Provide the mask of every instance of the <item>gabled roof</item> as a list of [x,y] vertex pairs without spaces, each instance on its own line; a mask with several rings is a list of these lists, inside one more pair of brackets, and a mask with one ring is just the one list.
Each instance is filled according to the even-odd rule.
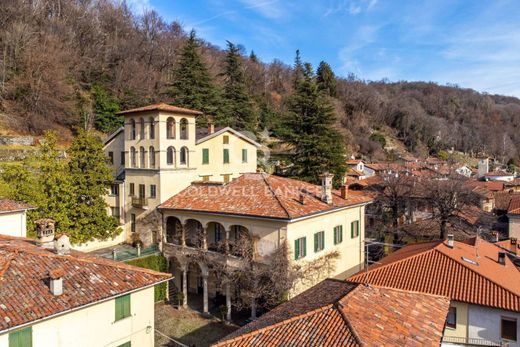
[[170,105],[165,103],[159,103],[137,108],[126,110],[116,113],[120,115],[125,115],[133,113],[145,112],[152,111],[159,111],[177,113],[192,115],[201,115],[204,113],[200,111]]
[[512,199],[520,199],[520,193],[518,193],[507,191],[496,192],[494,193],[495,205],[495,209],[500,210],[507,211],[509,207],[510,203]]
[[261,145],[252,139],[246,136],[240,132],[230,127],[225,127],[213,133],[197,139],[196,143],[197,145],[202,143],[226,132],[228,132],[252,144],[257,147],[261,147]]
[[406,292],[398,290],[372,286],[368,287],[331,279],[327,279],[274,309],[258,319],[227,336],[214,346],[361,346],[365,345],[376,346],[431,345],[439,345],[449,307],[449,298],[437,296]]
[[[506,257],[504,266],[498,263],[498,255],[500,248],[484,240],[474,238],[466,242],[454,242],[454,248],[448,247],[446,242],[437,241],[406,246],[384,258],[368,269],[368,283],[383,286],[405,290],[447,296],[452,300],[513,311],[520,312],[520,273],[510,259]],[[366,278],[365,272],[361,272],[349,278],[349,281],[364,283]]]
[[[319,213],[332,211],[352,206],[371,203],[372,199],[368,195],[361,192],[349,191],[347,199],[343,199],[338,191],[333,191],[333,204],[327,204],[321,200],[322,187],[294,179],[261,173],[246,173],[226,185],[202,184],[194,184],[172,197],[159,206],[160,209],[170,209],[249,216],[289,220]],[[300,203],[300,194],[305,195],[304,203]]]
[[520,215],[520,196],[516,195],[514,195],[510,201],[508,208],[507,213],[513,215]]
[[470,187],[472,188],[477,187],[483,187],[488,189],[492,191],[503,191],[504,189],[504,182],[490,181],[486,181],[468,180],[465,184]]
[[104,142],[104,146],[106,146],[108,144],[122,132],[124,131],[124,126],[120,127],[107,137]]
[[37,207],[25,203],[3,198],[0,198],[0,214],[5,213],[17,212],[22,211],[35,209]]
[[[77,309],[87,305],[118,296],[168,280],[172,275],[136,267],[72,250],[69,255],[58,255],[53,251],[36,245],[35,241],[30,239],[0,235],[0,334],[6,330],[54,315]],[[50,292],[48,281],[50,271],[63,271],[63,295],[55,296]]]
[[491,177],[505,177],[514,176],[514,174],[503,171],[492,171],[494,172],[489,172],[484,175],[484,176]]

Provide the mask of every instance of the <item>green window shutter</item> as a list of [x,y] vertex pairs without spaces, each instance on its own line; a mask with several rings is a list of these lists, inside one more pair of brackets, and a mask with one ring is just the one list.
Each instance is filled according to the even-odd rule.
[[343,236],[342,230],[343,232],[343,228],[342,224],[339,228],[339,242],[342,242],[343,239],[342,234]]
[[32,327],[28,327],[23,329],[10,333],[8,338],[9,342],[9,347],[32,347]]
[[336,245],[338,243],[337,234],[337,227],[334,227],[333,232],[334,244]]
[[203,155],[202,164],[209,164],[209,149],[207,148],[203,148],[202,153]]
[[307,256],[306,255],[306,237],[304,237],[303,240],[303,257]]
[[225,163],[229,163],[229,149],[224,149],[223,152],[223,162]]
[[319,248],[319,241],[318,239],[319,233],[315,233],[314,236],[314,252],[317,252]]
[[115,299],[115,321],[128,317],[131,315],[131,310],[130,295],[124,295],[126,296],[122,296]]
[[325,249],[325,232],[323,231],[319,234],[321,234],[322,244],[322,248],[320,249]]
[[116,347],[131,347],[131,341],[129,341],[127,342],[122,344]]
[[243,163],[247,163],[248,158],[247,157],[247,149],[242,149],[242,161]]
[[295,240],[295,248],[294,246],[295,252],[294,250],[295,258],[296,261],[299,257],[299,240],[297,240],[299,239]]

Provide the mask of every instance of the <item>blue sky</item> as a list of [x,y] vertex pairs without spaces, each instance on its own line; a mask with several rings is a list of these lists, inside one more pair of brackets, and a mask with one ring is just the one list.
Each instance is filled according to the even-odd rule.
[[254,50],[262,61],[269,62],[276,58],[292,65],[296,48],[301,50],[302,58],[315,66],[322,60],[327,61],[338,75],[345,76],[349,73],[355,73],[360,79],[377,80],[387,78],[391,81],[406,80],[434,81],[443,84],[450,83],[484,92],[520,96],[520,4],[519,0],[505,1],[489,1],[471,0],[459,1],[441,0],[437,1],[363,0],[303,0],[297,1],[274,0],[126,0],[137,13],[146,9],[154,9],[168,21],[177,20],[188,30],[194,28],[199,36],[220,47],[224,47],[226,40],[243,45],[247,51]]

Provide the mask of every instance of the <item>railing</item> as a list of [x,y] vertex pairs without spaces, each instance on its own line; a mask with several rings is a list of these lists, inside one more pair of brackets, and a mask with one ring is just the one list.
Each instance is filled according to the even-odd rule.
[[[213,251],[208,249],[208,250],[203,251],[206,255],[209,260],[213,262],[225,263],[229,266],[234,268],[238,268],[244,266],[246,262],[242,258],[232,255],[227,255],[219,252]],[[200,254],[201,250],[200,248],[194,247],[184,246],[172,243],[166,242],[163,245],[163,253],[166,257],[178,255],[191,256]]]
[[147,208],[148,206],[148,199],[143,197],[133,197],[132,200],[132,205],[133,207],[142,208]]
[[486,339],[480,338],[452,337],[454,336],[444,336],[441,343],[446,343],[458,345],[473,346],[508,346],[507,342],[503,342],[491,341]]

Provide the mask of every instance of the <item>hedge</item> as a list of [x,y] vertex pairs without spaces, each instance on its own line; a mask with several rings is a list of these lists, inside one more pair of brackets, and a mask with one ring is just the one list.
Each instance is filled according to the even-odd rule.
[[[153,270],[163,272],[167,272],[167,261],[165,257],[161,255],[153,255],[146,257],[142,258],[128,261],[127,264],[135,266]],[[167,282],[157,284],[154,289],[154,294],[155,302],[161,301],[166,299]]]

